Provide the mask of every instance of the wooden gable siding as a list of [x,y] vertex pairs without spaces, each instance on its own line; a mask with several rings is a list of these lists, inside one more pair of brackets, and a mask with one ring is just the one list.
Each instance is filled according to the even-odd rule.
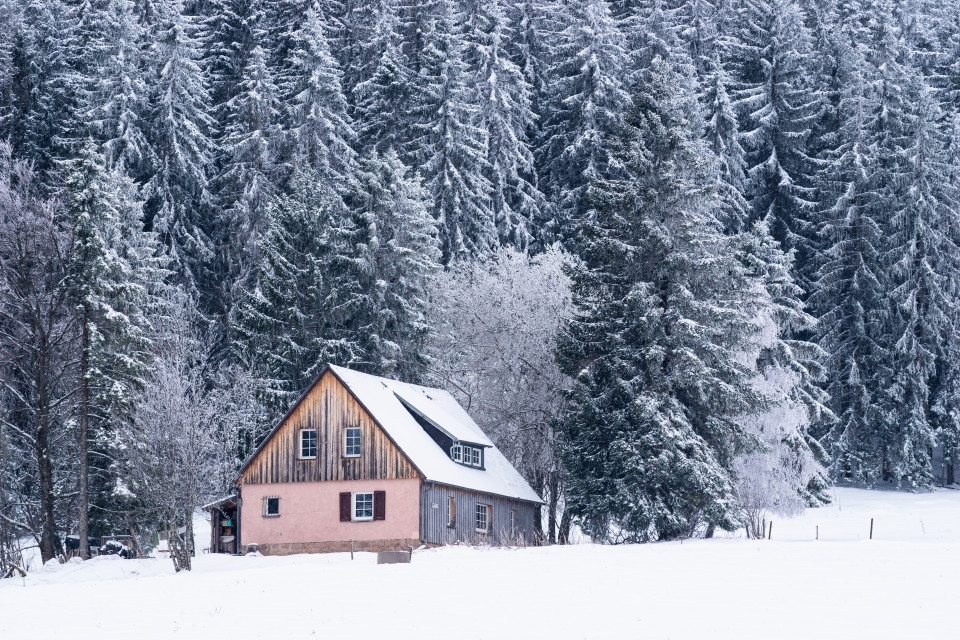
[[[454,544],[460,542],[470,544],[517,545],[527,545],[535,543],[534,519],[540,516],[540,505],[514,499],[433,483],[424,483],[421,487],[420,533],[422,541],[433,544]],[[477,503],[489,505],[490,529],[488,533],[477,533],[475,526],[475,511]],[[451,496],[455,501],[456,518],[453,527],[448,524],[448,506]],[[511,511],[515,513],[511,532]]]
[[[267,483],[419,478],[416,469],[348,390],[331,371],[327,371],[290,414],[264,445],[240,476],[240,483]],[[299,431],[304,428],[316,428],[318,433],[317,459],[299,460]],[[343,456],[345,431],[346,427],[360,427],[362,431],[362,452],[360,457],[348,458]]]

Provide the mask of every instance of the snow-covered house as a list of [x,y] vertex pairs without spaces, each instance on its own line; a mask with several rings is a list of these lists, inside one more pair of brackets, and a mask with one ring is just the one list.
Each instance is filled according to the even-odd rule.
[[241,468],[237,482],[236,517],[239,522],[239,551],[255,542],[264,555],[351,550],[393,550],[423,543],[481,542],[499,544],[532,540],[542,500],[448,392],[368,375],[337,366],[328,366]]

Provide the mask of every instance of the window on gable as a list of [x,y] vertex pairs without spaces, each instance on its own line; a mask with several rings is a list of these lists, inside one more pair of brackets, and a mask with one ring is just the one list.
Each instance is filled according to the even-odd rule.
[[362,431],[360,427],[350,427],[345,430],[345,442],[344,457],[358,457],[361,455]]
[[456,462],[463,462],[463,456],[462,452],[463,448],[461,445],[457,444],[451,448],[451,458]]
[[372,492],[353,493],[353,521],[362,521],[373,520],[374,516],[374,497]]
[[490,521],[490,506],[485,504],[477,503],[475,513],[475,528],[478,533],[489,533]]
[[315,459],[317,455],[317,433],[316,429],[302,429],[300,432],[300,459]]
[[264,517],[279,517],[279,497],[275,496],[264,497],[264,511],[263,513]]

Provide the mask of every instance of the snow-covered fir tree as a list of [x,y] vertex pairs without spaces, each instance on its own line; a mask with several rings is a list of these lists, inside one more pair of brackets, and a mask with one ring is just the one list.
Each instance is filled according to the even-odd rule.
[[[80,463],[80,486],[79,535],[88,535],[89,513],[85,507],[92,502],[105,510],[114,485],[110,480],[109,453],[119,430],[132,413],[137,395],[143,386],[150,355],[149,328],[152,297],[158,294],[166,273],[159,255],[159,246],[153,234],[143,230],[142,206],[137,189],[128,178],[107,168],[103,156],[96,152],[91,142],[70,166],[65,186],[65,213],[73,235],[68,278],[70,296],[76,307],[80,338],[78,349],[78,444]],[[91,466],[101,495],[91,495]],[[98,455],[94,464],[89,452],[91,445]]]
[[372,149],[382,152],[392,148],[404,159],[410,161],[410,148],[412,113],[414,94],[410,71],[406,66],[406,60],[401,51],[402,39],[400,18],[394,0],[382,0],[375,15],[376,22],[375,35],[367,45],[370,49],[366,66],[357,73],[357,81],[352,90],[353,111],[359,144],[363,150]]
[[541,104],[542,132],[537,151],[540,185],[548,199],[553,215],[550,223],[554,236],[565,241],[574,241],[579,234],[578,225],[592,218],[591,183],[607,178],[616,162],[612,154],[612,139],[622,125],[622,117],[631,105],[625,74],[630,65],[626,41],[611,13],[607,1],[589,0],[585,2],[561,2],[557,6],[558,17],[555,34],[547,95]]
[[[388,150],[382,156],[374,151],[362,159],[359,175],[359,192],[356,197],[355,230],[349,239],[356,251],[355,264],[358,268],[352,283],[360,297],[355,303],[350,330],[363,354],[356,364],[373,373],[410,380],[420,378],[426,362],[426,342],[430,329],[425,317],[428,305],[430,279],[440,268],[440,253],[435,222],[429,212],[429,198],[418,177],[405,166],[394,151]],[[337,287],[343,291],[345,283]]]
[[211,156],[209,97],[199,62],[201,53],[195,20],[184,12],[182,0],[166,0],[157,6],[158,13],[153,56],[157,72],[150,88],[152,111],[149,117],[150,142],[156,159],[147,187],[147,222],[160,236],[169,253],[177,279],[192,291],[204,293],[205,303],[212,303],[210,264],[213,259],[211,207],[212,202],[209,187]]
[[531,108],[532,89],[520,68],[510,59],[507,44],[511,36],[506,10],[501,0],[493,0],[479,4],[470,36],[474,50],[471,56],[475,61],[475,85],[480,108],[478,125],[486,132],[488,179],[492,187],[491,207],[501,245],[525,249],[531,242],[531,226],[539,217],[543,198],[535,185],[534,160],[528,135],[533,129],[535,117]]
[[142,51],[146,34],[142,26],[137,22],[134,3],[129,0],[109,0],[102,13],[104,20],[101,24],[103,40],[99,49],[99,57],[90,71],[93,75],[84,115],[90,119],[90,134],[102,143],[104,156],[108,167],[117,169],[139,180],[144,180],[155,165],[155,158],[149,142],[148,119],[149,115],[147,63]]
[[356,155],[352,147],[355,136],[342,86],[342,72],[330,51],[323,14],[319,2],[313,2],[307,10],[301,28],[291,35],[291,47],[286,65],[278,81],[287,109],[285,117],[286,150],[280,159],[300,171],[308,173],[325,182],[333,191],[344,195],[351,189],[356,169]]
[[739,262],[734,244],[725,236],[715,215],[719,202],[711,179],[710,152],[691,132],[698,130],[693,97],[685,96],[667,62],[657,58],[629,116],[617,157],[624,169],[622,178],[595,184],[596,218],[584,229],[584,265],[573,271],[575,316],[560,339],[562,369],[576,379],[569,412],[561,422],[570,506],[591,536],[618,541],[670,539],[737,527],[738,511],[730,474],[733,452],[750,441],[736,418],[762,409],[766,402],[751,384],[752,368],[737,359],[758,329],[754,321],[761,308],[757,282]]
[[416,72],[420,90],[416,106],[416,118],[410,152],[411,160],[420,166],[432,203],[431,212],[437,222],[444,262],[489,254],[499,245],[499,239],[492,204],[492,190],[487,171],[487,132],[480,127],[480,111],[465,59],[464,35],[458,21],[459,11],[452,0],[437,0],[419,9],[427,29],[422,35],[423,43]]
[[730,53],[737,61],[736,79],[741,85],[735,96],[735,107],[740,115],[741,144],[747,151],[748,188],[747,195],[752,211],[751,221],[767,218],[772,235],[788,250],[795,251],[795,275],[799,284],[806,287],[811,279],[808,268],[814,248],[810,246],[814,238],[812,212],[815,208],[815,164],[809,156],[810,135],[816,118],[820,98],[810,75],[812,68],[810,36],[804,23],[804,17],[794,0],[750,0],[742,5],[739,26],[740,32]]
[[220,294],[220,312],[225,316],[232,307],[238,290],[249,284],[256,257],[257,240],[265,231],[264,212],[277,188],[277,156],[281,142],[279,93],[266,62],[266,53],[257,45],[251,52],[238,92],[225,106],[229,113],[221,145],[223,157],[221,172],[215,182],[219,212],[215,237],[218,243],[218,272],[224,277]]
[[327,362],[352,362],[356,347],[347,340],[337,340],[334,325],[340,319],[332,314],[330,295],[334,273],[330,266],[340,241],[338,232],[343,222],[341,216],[342,206],[340,196],[308,174],[300,173],[294,177],[291,193],[274,199],[266,213],[266,230],[259,242],[254,285],[235,308],[232,320],[233,347],[239,360],[263,378],[268,389],[264,402],[277,412],[306,387]]

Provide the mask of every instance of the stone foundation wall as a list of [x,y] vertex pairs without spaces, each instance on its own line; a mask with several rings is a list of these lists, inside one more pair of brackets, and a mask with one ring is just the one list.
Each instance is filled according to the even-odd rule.
[[[320,553],[349,552],[351,548],[351,541],[307,542],[260,544],[258,551],[264,555],[288,555],[308,553]],[[402,551],[407,550],[411,547],[418,548],[422,542],[418,539],[387,539],[383,540],[354,540],[352,549],[357,552]]]

